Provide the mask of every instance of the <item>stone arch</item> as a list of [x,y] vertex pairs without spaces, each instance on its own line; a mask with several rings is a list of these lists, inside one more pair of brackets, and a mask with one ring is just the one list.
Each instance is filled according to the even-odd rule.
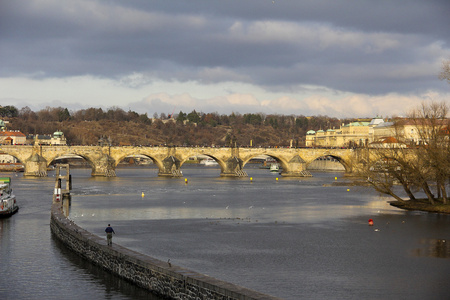
[[224,161],[216,155],[210,153],[192,152],[188,154],[190,155],[184,155],[184,156],[180,158],[180,167],[187,161],[188,161],[190,157],[197,156],[206,156],[215,160],[218,164],[221,170],[221,174],[222,173],[225,171],[226,167],[226,162]]
[[194,154],[182,157],[180,160],[180,164],[182,165],[187,161],[188,161],[190,157],[197,156],[201,156],[199,155],[206,156],[215,160],[219,165],[220,166],[222,166],[224,163],[221,159],[216,156],[212,154],[204,153],[196,153]]
[[146,157],[152,160],[155,165],[159,167],[160,167],[161,163],[162,162],[155,157],[155,156],[144,153],[139,153],[127,153],[117,157],[114,157],[115,161],[115,166],[117,167],[119,163],[125,159],[125,158],[137,155]]
[[282,158],[278,155],[269,153],[256,153],[245,157],[245,159],[243,159],[243,167],[252,159],[259,156],[266,156],[274,159],[279,163],[282,168],[285,167],[286,167],[287,162]]
[[19,156],[9,153],[4,152],[5,155],[8,155],[12,157],[16,160],[18,161],[16,162],[23,163],[21,164],[25,163],[25,160]]
[[345,170],[345,173],[350,173],[352,170],[351,164],[348,163],[345,159],[338,155],[329,153],[323,153],[325,154],[315,157],[314,159],[307,163],[307,167],[308,166],[314,161],[322,157],[328,157],[326,156],[332,157],[332,158],[337,160],[340,164],[341,163]]
[[75,158],[75,157],[79,157],[88,162],[91,167],[95,164],[94,163],[88,156],[81,154],[73,153],[69,152],[67,153],[59,153],[46,158],[47,160],[47,167],[54,161],[61,158],[62,157],[67,156]]

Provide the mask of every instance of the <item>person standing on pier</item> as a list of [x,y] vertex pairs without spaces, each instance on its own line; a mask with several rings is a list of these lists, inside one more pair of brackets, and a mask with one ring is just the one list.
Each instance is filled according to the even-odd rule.
[[105,231],[107,235],[107,242],[108,246],[112,245],[112,236],[113,232],[115,234],[114,230],[110,225],[109,223],[108,226],[105,230]]

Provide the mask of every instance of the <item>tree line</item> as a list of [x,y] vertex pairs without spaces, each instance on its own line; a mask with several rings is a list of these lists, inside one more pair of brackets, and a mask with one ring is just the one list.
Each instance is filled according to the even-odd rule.
[[152,118],[146,113],[140,114],[132,110],[126,111],[118,107],[112,107],[107,109],[97,108],[90,108],[72,111],[63,107],[47,107],[36,112],[27,107],[18,109],[13,106],[5,106],[0,112],[1,117],[10,121],[9,129],[19,130],[25,134],[51,134],[57,130],[63,131],[70,144],[96,144],[100,138],[107,136],[115,145],[125,144],[130,145],[176,145],[180,146],[203,145],[228,146],[232,145],[241,146],[246,146],[250,145],[263,147],[288,146],[293,142],[293,146],[303,146],[306,132],[310,130],[337,128],[343,123],[353,121],[353,119],[341,119],[324,116],[285,115],[256,113],[241,114],[237,113],[226,114],[198,112],[194,110],[188,113],[181,111],[176,114],[154,113]]

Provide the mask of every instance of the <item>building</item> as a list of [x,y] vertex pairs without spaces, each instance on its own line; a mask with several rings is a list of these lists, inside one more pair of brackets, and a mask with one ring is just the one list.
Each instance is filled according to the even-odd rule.
[[54,132],[52,138],[51,136],[50,144],[53,145],[67,145],[67,142],[63,132],[59,131],[55,131],[57,132]]
[[308,131],[306,137],[306,147],[341,147],[364,146],[374,141],[374,133],[373,128],[384,122],[382,118],[376,118],[369,121],[358,121],[343,125],[338,129],[318,130],[317,132],[313,130]]
[[0,134],[0,143],[4,145],[22,145],[26,144],[26,135],[17,130],[14,131],[1,131]]
[[[354,122],[344,125],[344,124],[338,129],[319,130],[317,131],[311,130],[306,133],[306,147],[361,147],[365,146],[372,147],[388,147],[386,146],[402,147],[405,145],[412,145],[427,144],[428,132],[434,127],[425,120],[398,119],[394,122],[386,122],[380,118],[375,118],[368,122],[362,121]],[[441,131],[445,131],[448,125],[439,121],[436,125],[442,127]]]
[[62,131],[57,131],[52,134],[54,135],[37,135],[31,138],[35,139],[34,140],[34,143],[40,145],[52,145],[56,146],[63,145],[67,145],[67,141]]

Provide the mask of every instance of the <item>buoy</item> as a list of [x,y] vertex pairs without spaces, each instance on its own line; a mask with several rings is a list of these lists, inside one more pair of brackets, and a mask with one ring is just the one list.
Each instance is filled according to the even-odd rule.
[[188,183],[188,179],[186,177],[185,179],[185,183],[187,184]]
[[349,190],[351,189],[347,189],[347,192],[351,191]]
[[337,180],[337,177],[335,177],[335,180]]
[[250,181],[254,180],[252,179],[254,178],[250,177]]
[[143,191],[141,195],[143,198],[145,195]]
[[276,181],[278,181],[278,177],[277,176]]
[[374,222],[373,223],[373,219],[369,219],[368,222],[369,226],[373,226]]

